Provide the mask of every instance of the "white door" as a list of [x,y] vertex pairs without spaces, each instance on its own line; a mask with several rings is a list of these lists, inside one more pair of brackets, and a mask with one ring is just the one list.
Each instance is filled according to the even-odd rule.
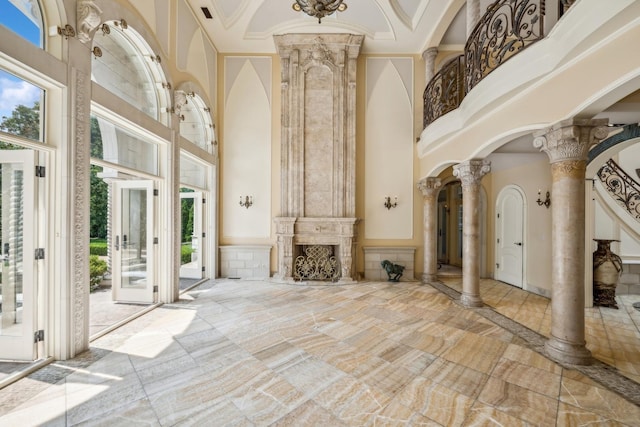
[[186,241],[181,242],[181,255],[180,278],[203,279],[202,262],[202,258],[204,246],[203,241],[203,227],[202,222],[203,214],[202,193],[198,192],[185,192],[180,193],[181,203],[181,212],[189,214],[190,221],[183,219],[181,226],[183,232],[188,226],[191,230],[190,236],[186,236]]
[[35,172],[34,152],[30,150],[0,150],[0,221],[1,225],[0,234],[0,358],[16,360],[35,360],[37,350],[34,343],[36,304],[35,270],[36,272],[34,220],[35,204]]
[[127,302],[154,303],[154,236],[153,181],[148,180],[143,181],[115,181],[113,188],[113,228],[111,241],[113,258],[112,286],[113,300]]
[[513,285],[522,288],[523,284],[524,264],[523,266],[524,236],[523,230],[524,216],[524,202],[522,194],[516,188],[510,187],[505,189],[499,194],[497,203],[496,234],[496,271],[495,275],[496,279]]

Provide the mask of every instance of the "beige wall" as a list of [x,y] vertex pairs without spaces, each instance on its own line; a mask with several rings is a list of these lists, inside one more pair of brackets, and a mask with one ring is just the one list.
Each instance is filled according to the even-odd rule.
[[514,185],[520,188],[525,196],[525,225],[524,236],[526,272],[526,276],[523,281],[523,289],[550,296],[551,282],[551,210],[537,204],[537,191],[541,189],[543,199],[546,192],[551,190],[551,184],[550,165],[546,155],[538,154],[493,154],[491,158],[492,162],[492,171],[487,177],[491,182],[491,188],[487,189],[489,194],[488,209],[489,226],[487,232],[487,265],[488,271],[493,272],[495,263],[495,232],[494,228],[496,212],[495,208],[499,192],[509,185]]
[[[423,208],[422,197],[416,186],[419,168],[415,151],[415,141],[422,129],[422,92],[424,88],[424,66],[420,55],[409,56],[403,55],[385,57],[361,55],[358,60],[356,116],[356,217],[361,218],[356,256],[356,273],[364,272],[364,261],[363,246],[416,247],[416,277],[421,276],[423,255],[422,226]],[[410,178],[399,181],[402,186],[397,192],[408,196],[399,199],[406,209],[400,220],[406,222],[398,233],[382,239],[367,239],[364,232],[367,219],[367,209],[375,209],[375,214],[386,213],[382,198],[365,197],[366,179],[365,151],[373,148],[368,145],[366,134],[367,100],[366,92],[367,78],[367,62],[368,58],[409,60],[412,64],[410,87],[413,105],[411,128],[404,131],[404,140],[399,142],[410,147],[410,155],[403,155],[403,160],[386,164],[390,175],[405,175],[410,169]],[[238,179],[250,182],[250,178],[235,176],[236,171],[230,169],[233,165],[224,161],[235,141],[225,140],[235,133],[224,127],[232,126],[225,114],[230,114],[225,97],[225,85],[227,80],[225,62],[226,58],[247,57],[265,58],[265,54],[249,55],[219,54],[217,64],[218,99],[217,103],[220,162],[220,211],[218,227],[226,232],[220,234],[220,245],[265,244],[275,245],[276,241],[272,219],[280,214],[280,159],[281,139],[280,124],[281,114],[280,61],[277,55],[272,55],[271,109],[267,114],[271,124],[270,159],[252,159],[255,168],[263,167],[270,168],[270,194],[260,194],[260,199],[269,198],[269,209],[256,209],[254,214],[257,221],[269,221],[270,231],[268,238],[258,234],[238,236],[234,229],[242,226],[241,221],[231,217],[237,209],[238,215],[246,214],[246,209],[238,207],[238,194],[228,194],[227,188],[234,188],[228,181]],[[271,272],[276,270],[276,249],[271,252]],[[390,114],[390,121],[379,125],[385,129],[394,129]],[[394,111],[396,105],[387,105],[388,111]],[[241,161],[236,157],[234,162]],[[394,229],[392,222],[389,228]]]

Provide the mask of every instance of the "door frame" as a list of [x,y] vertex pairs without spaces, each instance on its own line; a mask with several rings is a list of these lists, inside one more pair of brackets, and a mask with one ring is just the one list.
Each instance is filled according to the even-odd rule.
[[37,238],[36,199],[38,194],[36,178],[34,173],[37,153],[31,149],[22,150],[2,150],[2,161],[8,163],[23,163],[23,186],[24,196],[22,200],[22,212],[23,224],[22,247],[23,253],[22,266],[22,321],[20,325],[22,330],[20,336],[0,335],[0,358],[5,359],[31,361],[36,359],[38,355],[38,345],[34,343],[34,334],[38,326],[37,316],[38,312],[38,264],[34,257]]
[[[514,184],[509,184],[501,189],[496,199],[495,209],[496,215],[502,213],[500,210],[500,202],[508,192],[514,192],[519,195],[522,202],[522,216],[521,220],[522,230],[522,268],[521,289],[527,290],[528,286],[527,277],[527,254],[528,248],[526,224],[527,224],[527,201],[525,192],[518,186]],[[498,269],[495,264],[497,264],[500,257],[500,247],[498,241],[500,230],[497,224],[497,217],[496,219],[495,226],[494,245],[495,249],[494,254],[494,276],[496,280],[501,280],[498,273]],[[516,287],[519,286],[511,284]]]
[[[113,235],[111,241],[113,258],[112,267],[112,297],[114,301],[137,303],[155,303],[154,289],[156,285],[156,272],[154,235],[156,235],[155,224],[155,200],[154,193],[155,181],[148,179],[138,180],[114,180],[112,185],[113,197],[112,213]],[[146,204],[146,226],[147,230],[146,241],[146,277],[147,283],[144,289],[121,289],[120,283],[121,273],[121,248],[124,242],[117,241],[116,237],[119,233],[121,198],[121,192],[125,189],[145,189],[147,193]]]
[[[204,278],[204,273],[201,268],[204,264],[204,256],[206,252],[205,245],[205,239],[202,235],[205,229],[204,216],[204,206],[202,202],[204,196],[202,191],[195,191],[193,192],[179,192],[180,202],[184,199],[191,198],[194,202],[193,206],[194,212],[194,228],[193,232],[197,237],[199,244],[198,243],[197,262],[197,267],[195,271],[191,269],[185,268],[183,269],[182,263],[180,264],[179,275],[181,278],[202,279]],[[196,214],[198,219],[196,226]],[[181,231],[183,225],[181,223]],[[179,245],[183,245],[181,241]]]

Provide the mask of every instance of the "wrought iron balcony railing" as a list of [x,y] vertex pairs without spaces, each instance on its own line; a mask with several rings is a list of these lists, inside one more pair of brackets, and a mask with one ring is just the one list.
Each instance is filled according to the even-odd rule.
[[[425,127],[441,116],[457,108],[466,94],[485,77],[509,59],[527,47],[544,37],[545,0],[496,0],[488,9],[474,29],[466,43],[464,56],[450,62],[438,72],[428,84],[424,93],[424,108],[423,123]],[[567,9],[572,1],[567,0]]]
[[628,211],[634,219],[640,222],[640,184],[637,182],[622,169],[611,158],[597,173],[598,177],[609,194],[614,198],[617,203]]
[[444,65],[437,74],[436,73],[426,87],[423,98],[424,102],[423,126],[425,127],[439,117],[459,107],[464,97],[464,71],[463,56],[461,55]]
[[544,24],[545,0],[498,0],[489,7],[484,15],[474,29],[465,45],[465,61],[466,65],[465,88],[467,93],[480,81],[507,60],[520,52],[527,47],[544,37]]

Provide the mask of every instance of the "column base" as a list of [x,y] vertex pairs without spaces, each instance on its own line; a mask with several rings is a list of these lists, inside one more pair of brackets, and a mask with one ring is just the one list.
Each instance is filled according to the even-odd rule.
[[475,308],[481,307],[485,306],[480,296],[476,295],[467,294],[463,292],[460,298],[461,304],[468,308]]
[[580,345],[570,343],[552,336],[545,344],[544,348],[547,355],[556,361],[576,365],[589,365],[593,363],[593,359],[590,351],[586,348],[584,344]]
[[437,274],[433,274],[423,273],[422,276],[421,280],[423,284],[429,283],[437,281]]

